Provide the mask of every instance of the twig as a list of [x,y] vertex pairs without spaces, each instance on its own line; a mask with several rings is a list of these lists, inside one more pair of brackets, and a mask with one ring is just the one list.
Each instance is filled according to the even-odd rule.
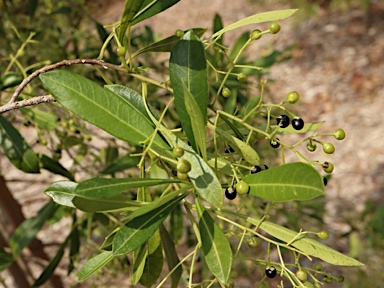
[[76,64],[88,64],[111,68],[125,72],[127,71],[122,67],[109,63],[102,61],[104,60],[90,59],[75,59],[73,60],[64,60],[60,62],[50,65],[44,67],[34,72],[29,76],[23,80],[19,87],[16,89],[11,98],[7,104],[10,104],[15,103],[17,98],[21,93],[26,86],[35,78],[41,74],[64,66],[70,66]]
[[4,113],[8,111],[19,109],[21,107],[23,107],[35,105],[42,103],[46,103],[55,102],[56,100],[50,95],[43,95],[45,96],[40,96],[34,97],[30,99],[26,99],[21,101],[10,103],[8,103],[0,107],[0,114]]

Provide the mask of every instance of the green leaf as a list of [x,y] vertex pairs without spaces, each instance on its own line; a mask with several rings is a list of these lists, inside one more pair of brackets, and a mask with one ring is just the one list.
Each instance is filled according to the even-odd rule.
[[133,271],[131,276],[131,280],[134,285],[135,285],[139,282],[141,277],[142,277],[148,253],[148,248],[146,245],[142,245],[140,248],[136,249],[133,253]]
[[204,253],[206,262],[208,267],[212,273],[221,283],[226,284],[229,278],[232,266],[232,253],[230,245],[225,235],[218,225],[214,221],[205,209],[198,198],[196,198],[196,204],[197,210],[199,217],[199,227],[200,235],[201,239],[202,249]]
[[27,173],[40,173],[39,163],[39,159],[32,149],[25,140],[20,134],[16,128],[2,116],[0,114],[0,143],[7,157],[15,167]]
[[79,272],[78,281],[83,281],[90,277],[91,275],[100,269],[108,263],[114,258],[114,256],[111,251],[105,251],[88,260],[84,265]]
[[189,115],[193,115],[193,121],[191,122],[192,130],[194,137],[197,149],[198,154],[202,156],[205,161],[207,159],[206,134],[205,118],[204,118],[196,101],[190,93],[184,83],[183,83],[185,104],[186,110]]
[[58,181],[50,185],[44,192],[47,195],[52,198],[53,201],[58,204],[64,206],[75,208],[74,204],[72,202],[73,198],[75,197],[74,192],[75,189],[78,184],[74,182],[65,180],[61,181]]
[[72,201],[73,205],[80,210],[86,212],[90,213],[99,212],[123,211],[130,210],[135,210],[139,207],[141,207],[141,204],[123,195],[118,195],[108,199],[88,199],[80,197],[74,197]]
[[124,8],[120,22],[120,25],[125,26],[123,25],[130,24],[136,15],[142,7],[145,1],[146,0],[126,0]]
[[191,163],[191,170],[188,174],[189,178],[198,194],[206,201],[213,205],[217,207],[221,207],[223,203],[224,198],[222,189],[220,183],[215,174],[211,168],[193,149],[182,141],[177,139],[172,133],[167,130],[161,130],[162,133],[169,143],[173,143],[183,148],[185,152],[183,156],[178,159],[185,159]]
[[148,239],[147,244],[148,253],[147,255],[143,272],[139,282],[142,286],[150,287],[154,284],[159,277],[162,271],[163,265],[163,254],[159,230],[156,230],[154,234]]
[[[132,58],[133,58],[143,53],[154,52],[171,52],[172,50],[176,45],[180,39],[180,38],[175,35],[173,35],[159,41],[146,46],[140,49],[132,54]],[[194,28],[190,30],[192,30],[196,36],[200,38],[204,33],[207,29],[205,28]],[[187,29],[186,31],[183,32],[187,32]]]
[[[123,226],[120,229],[116,234],[113,243],[113,254],[116,255],[127,254],[135,250],[142,245],[150,238],[173,209],[187,194],[183,194],[178,196],[158,207],[156,206],[159,203],[155,201],[137,210],[130,215],[131,220],[130,220]],[[152,207],[151,206],[157,207],[144,214],[140,215],[138,211],[141,210],[147,211],[145,210]]]
[[181,0],[159,0],[155,1],[151,0],[145,0],[140,11],[136,14],[132,22],[132,25],[136,24],[157,14],[158,14],[174,5]]
[[2,246],[1,248],[0,246],[0,271],[4,271],[5,270],[10,266],[11,266],[14,261],[12,254],[7,253]]
[[83,143],[85,141],[79,137],[71,135],[71,136],[66,137],[63,142],[62,148],[65,149],[67,149]]
[[186,86],[189,92],[193,97],[198,105],[202,115],[203,122],[206,122],[208,99],[208,84],[205,51],[204,46],[196,35],[192,31],[188,31],[172,50],[170,58],[170,78],[174,92],[176,109],[184,131],[195,151],[198,149],[192,128],[192,123],[194,120],[195,115],[189,115],[186,106],[184,88],[184,84]]
[[123,171],[127,169],[135,167],[138,165],[140,158],[138,157],[133,157],[129,154],[127,154],[123,156],[116,159],[102,171],[99,173],[105,175],[110,174],[114,174],[114,173]]
[[[347,266],[363,266],[364,264],[333,249],[313,239],[309,238],[297,237],[298,233],[289,229],[273,223],[266,221],[261,222],[258,220],[248,217],[247,216],[247,221],[263,230],[272,236],[277,238],[287,243],[291,243],[291,247],[292,246],[302,251],[307,254],[318,258],[326,262],[334,265]],[[295,239],[298,239],[293,242],[290,242]]]
[[159,179],[137,178],[92,178],[79,183],[74,192],[76,196],[91,199],[106,199],[111,198],[124,192],[130,189],[143,187],[147,187],[171,183],[179,183],[183,181],[175,179]]
[[32,287],[36,287],[40,286],[46,282],[51,277],[58,265],[62,258],[64,254],[65,248],[72,233],[71,233],[60,246],[55,256],[53,257],[40,275],[38,279],[36,280],[32,286]]
[[32,108],[19,108],[19,110],[24,116],[28,118],[32,121],[38,126],[46,130],[54,130],[58,125],[58,118],[57,116],[50,113],[39,110]]
[[259,165],[260,161],[260,159],[258,153],[248,144],[237,138],[231,134],[226,131],[224,131],[217,127],[214,128],[214,129],[216,133],[217,133],[228,142],[229,142],[231,147],[242,156],[243,159],[252,165]]
[[276,202],[283,202],[297,200],[303,201],[312,199],[324,195],[324,185],[321,175],[310,165],[300,162],[298,163],[292,163],[283,165],[266,170],[259,173],[247,175],[242,179],[250,186],[250,190],[249,194],[255,196],[268,200]]
[[183,223],[183,216],[182,212],[181,207],[180,205],[176,205],[170,215],[169,226],[170,233],[169,231],[169,233],[171,237],[173,242],[177,243],[181,238],[185,229]]
[[[173,242],[172,238],[168,232],[165,228],[164,225],[160,225],[160,235],[163,248],[167,261],[169,271],[172,271],[180,262],[176,251],[174,242]],[[179,265],[174,271],[171,275],[171,288],[177,288],[182,274],[182,267]],[[177,206],[175,207],[179,207],[181,206]]]
[[[99,127],[114,136],[120,139],[136,145],[140,145],[154,134],[154,125],[149,119],[142,114],[138,107],[128,99],[124,99],[109,89],[104,89],[88,79],[79,75],[63,70],[56,70],[40,75],[40,77],[44,85],[59,103],[85,120]],[[158,147],[166,149],[169,148],[159,135],[155,135],[155,139],[153,143],[154,147]]]
[[18,226],[11,237],[9,244],[15,259],[19,255],[23,248],[29,245],[31,241],[35,238],[36,234],[40,231],[44,223],[54,215],[59,206],[54,203],[55,202],[50,201],[42,208],[38,211],[38,215],[25,220]]
[[72,181],[75,181],[74,176],[57,161],[45,155],[42,155],[40,159],[41,162],[43,166],[42,168],[43,168],[55,174],[61,175],[67,178]]
[[247,25],[266,22],[282,20],[287,18],[294,14],[298,9],[286,9],[288,10],[283,10],[271,11],[253,15],[243,19],[225,27],[219,31],[213,34],[211,38],[216,38],[227,32]]

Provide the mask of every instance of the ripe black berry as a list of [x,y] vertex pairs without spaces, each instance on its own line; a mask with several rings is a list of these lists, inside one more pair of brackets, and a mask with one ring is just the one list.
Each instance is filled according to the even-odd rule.
[[254,174],[259,172],[262,171],[261,167],[259,166],[254,166],[251,170],[251,174]]
[[232,200],[236,198],[237,194],[236,189],[232,188],[234,187],[230,187],[226,189],[225,190],[225,195],[228,200]]
[[[273,138],[270,142],[271,147],[276,148],[278,148],[280,145],[281,144],[274,139]],[[275,139],[280,140],[278,138]]]
[[270,168],[268,166],[264,164],[264,170],[266,170]]
[[323,177],[323,182],[325,187],[326,186],[328,182],[327,178]]
[[300,118],[296,118],[292,120],[292,127],[296,130],[301,130],[304,126],[304,121]]
[[277,275],[277,271],[275,267],[273,266],[271,266],[265,270],[265,273],[268,278],[273,278]]
[[285,128],[289,126],[290,120],[288,116],[286,115],[282,115],[277,118],[277,125],[281,127],[281,128]]

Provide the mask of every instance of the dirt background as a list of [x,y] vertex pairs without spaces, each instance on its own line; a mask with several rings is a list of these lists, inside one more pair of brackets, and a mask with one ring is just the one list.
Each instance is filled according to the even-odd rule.
[[[299,15],[281,22],[282,29],[278,35],[265,37],[261,45],[253,45],[249,51],[250,55],[265,55],[273,48],[282,49],[293,44],[297,45],[290,61],[274,66],[269,77],[275,80],[268,85],[271,94],[284,96],[288,91],[297,90],[302,96],[297,109],[305,121],[326,121],[320,131],[329,133],[340,126],[348,134],[344,141],[329,140],[335,144],[336,150],[335,154],[330,156],[318,153],[319,160],[328,160],[335,163],[335,170],[332,175],[333,179],[327,187],[327,211],[326,218],[332,233],[343,233],[350,227],[341,221],[362,211],[367,200],[372,200],[378,205],[384,203],[384,162],[383,143],[380,139],[384,132],[382,117],[384,106],[384,1],[373,1],[368,11],[356,8],[346,11],[333,11],[320,10],[315,17],[304,19]],[[163,13],[141,24],[151,26],[155,32],[166,36],[174,33],[175,29],[186,29],[194,27],[211,27],[213,18],[216,12],[220,13],[226,25],[256,13],[278,9],[295,8],[277,1],[261,1],[239,0],[235,1],[221,0],[185,0]],[[32,216],[47,199],[40,187],[49,185],[52,180],[48,174],[26,177],[10,167],[5,176],[9,186],[23,207],[27,216]],[[94,8],[93,17],[103,24],[109,24],[119,20],[124,1],[99,2]],[[59,234],[64,224],[51,226],[45,235]],[[1,156],[1,167],[8,169],[7,160]],[[229,33],[229,39],[234,39],[241,31]],[[255,27],[250,26],[249,30],[267,27],[262,25]],[[31,185],[38,181],[42,186]],[[58,270],[60,274],[65,275],[65,271]],[[289,160],[294,161],[294,157],[289,155]],[[1,277],[8,277],[1,272]],[[11,283],[6,287],[13,287]],[[75,279],[68,278],[69,282]]]

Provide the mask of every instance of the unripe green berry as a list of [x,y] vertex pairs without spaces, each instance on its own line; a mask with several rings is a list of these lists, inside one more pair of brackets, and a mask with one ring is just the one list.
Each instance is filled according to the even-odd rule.
[[302,270],[298,270],[296,273],[296,277],[302,282],[303,282],[303,283],[307,281],[307,274],[306,272]]
[[173,155],[177,158],[179,158],[183,156],[184,154],[184,150],[183,148],[179,146],[175,146],[173,150]]
[[316,263],[315,268],[316,271],[322,271],[323,269],[323,265],[320,263]]
[[178,161],[177,164],[176,168],[178,172],[183,173],[187,173],[191,171],[191,166],[190,162],[184,159],[182,159]]
[[225,87],[222,89],[222,93],[223,97],[228,98],[231,96],[231,90],[226,87]]
[[240,194],[247,194],[249,192],[250,188],[249,186],[245,181],[241,180],[236,184],[236,191]]
[[334,169],[334,165],[330,162],[324,162],[322,165],[323,171],[327,173],[332,173]]
[[317,234],[319,238],[325,240],[329,238],[329,234],[328,231],[324,230],[321,231],[317,233]]
[[339,140],[343,140],[344,139],[346,135],[344,130],[339,128],[340,129],[337,129],[335,130],[334,135],[335,139]]
[[292,91],[288,93],[287,96],[287,101],[292,104],[296,103],[300,98],[300,96],[296,91]]
[[327,154],[333,154],[335,150],[335,148],[333,144],[331,143],[325,142],[327,143],[323,143],[323,151]]
[[312,142],[308,142],[307,145],[307,150],[311,152],[314,152],[315,151],[317,147],[315,143]]
[[126,54],[126,48],[123,46],[119,46],[117,49],[117,55],[121,57],[124,57]]
[[337,277],[337,282],[342,283],[343,283],[345,279],[344,276],[340,275]]
[[275,22],[271,24],[270,23],[269,30],[272,34],[277,34],[280,30],[281,29],[280,25],[276,22]]
[[253,40],[257,40],[261,38],[262,36],[261,31],[258,29],[254,30],[253,30],[250,36],[251,39]]
[[238,74],[237,78],[239,82],[245,82],[247,79],[247,75],[243,73],[239,73],[241,74]]
[[184,31],[179,29],[177,31],[176,29],[175,35],[180,38],[184,36]]
[[178,179],[183,180],[189,179],[188,178],[188,174],[186,173],[182,173],[178,171],[177,174]]

